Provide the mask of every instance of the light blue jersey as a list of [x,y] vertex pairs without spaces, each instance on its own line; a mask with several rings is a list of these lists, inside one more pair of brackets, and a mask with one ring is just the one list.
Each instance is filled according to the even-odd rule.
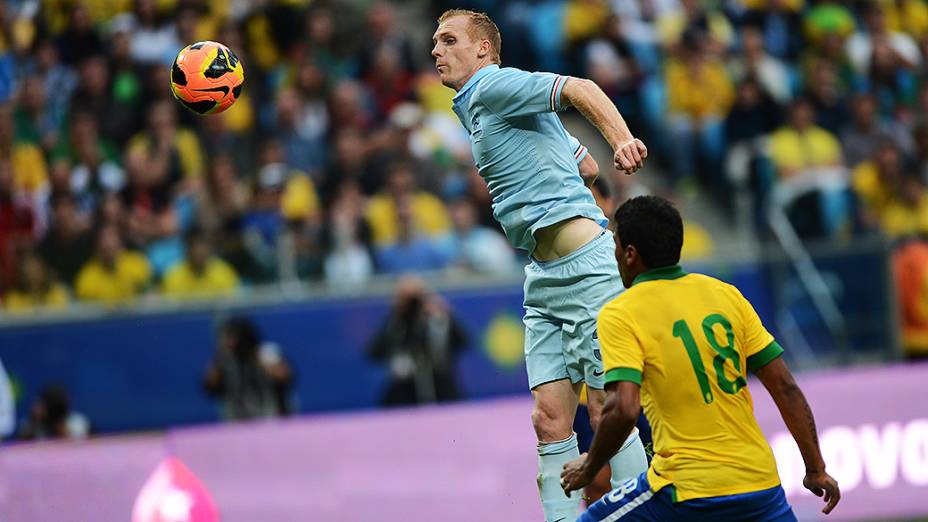
[[494,64],[479,69],[454,98],[453,110],[470,134],[474,159],[480,174],[487,184],[493,201],[493,212],[514,247],[533,252],[535,245],[534,233],[538,230],[573,217],[586,217],[606,226],[607,220],[580,176],[576,165],[587,153],[586,149],[565,130],[555,112],[562,109],[560,102],[561,91],[568,78],[550,73],[532,73],[512,68],[502,68]]

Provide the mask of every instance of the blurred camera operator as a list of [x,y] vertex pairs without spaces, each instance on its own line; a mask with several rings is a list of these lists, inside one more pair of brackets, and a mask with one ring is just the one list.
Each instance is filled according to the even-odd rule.
[[369,356],[374,360],[384,363],[390,372],[390,381],[381,399],[382,404],[388,406],[450,401],[461,397],[454,373],[455,358],[466,345],[467,339],[464,331],[442,299],[427,289],[421,280],[411,277],[401,280],[397,285],[393,309],[369,348]]
[[226,322],[222,329],[216,353],[207,370],[204,382],[205,389],[220,401],[223,417],[228,420],[240,420],[287,415],[289,392],[293,379],[292,369],[284,358],[278,345],[262,341],[255,325],[246,318],[233,318]]

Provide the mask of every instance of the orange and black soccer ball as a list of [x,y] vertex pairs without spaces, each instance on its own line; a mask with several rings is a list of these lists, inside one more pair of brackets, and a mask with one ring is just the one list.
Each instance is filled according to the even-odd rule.
[[189,110],[198,114],[209,114],[223,112],[231,106],[239,96],[243,87],[244,76],[243,66],[237,56],[225,45],[211,41],[202,41],[187,46],[179,52],[172,66],[171,75],[171,86],[174,97]]

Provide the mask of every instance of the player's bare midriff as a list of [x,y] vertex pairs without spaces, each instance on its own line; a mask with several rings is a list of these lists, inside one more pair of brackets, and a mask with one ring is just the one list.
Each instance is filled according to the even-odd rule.
[[536,246],[532,254],[537,261],[553,261],[572,253],[598,236],[602,232],[603,227],[591,219],[577,216],[540,229],[535,234]]

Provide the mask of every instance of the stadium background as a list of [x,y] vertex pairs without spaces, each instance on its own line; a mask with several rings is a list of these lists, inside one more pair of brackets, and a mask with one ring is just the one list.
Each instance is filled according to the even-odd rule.
[[[473,167],[466,135],[449,109],[452,92],[440,85],[428,56],[435,17],[447,7],[475,7],[490,12],[502,30],[504,65],[591,77],[608,93],[652,154],[635,178],[602,173],[616,205],[631,195],[654,192],[676,200],[686,219],[685,265],[738,285],[784,345],[819,417],[826,462],[846,491],[834,520],[894,520],[928,515],[928,410],[923,402],[928,339],[928,151],[928,3],[914,0],[864,2],[616,0],[436,2],[298,1],[8,1],[0,4],[0,349],[15,406],[0,455],[0,521],[127,520],[151,472],[169,455],[179,458],[213,497],[223,520],[539,520],[522,354],[520,265],[525,255],[509,249],[490,213],[488,195]],[[195,117],[170,99],[169,66],[180,47],[206,38],[229,44],[245,64],[246,85],[240,101],[221,116]],[[249,370],[262,374],[253,388],[209,385],[211,368],[222,373],[229,321],[255,333]],[[762,392],[755,394],[763,428],[777,451],[781,475],[803,521],[818,518],[795,484],[794,450]],[[397,322],[412,308],[446,336],[431,344],[429,355],[403,353]],[[561,117],[603,166],[612,164],[606,144],[575,112]],[[256,406],[235,401],[271,390]],[[455,404],[406,408],[436,400]]]

